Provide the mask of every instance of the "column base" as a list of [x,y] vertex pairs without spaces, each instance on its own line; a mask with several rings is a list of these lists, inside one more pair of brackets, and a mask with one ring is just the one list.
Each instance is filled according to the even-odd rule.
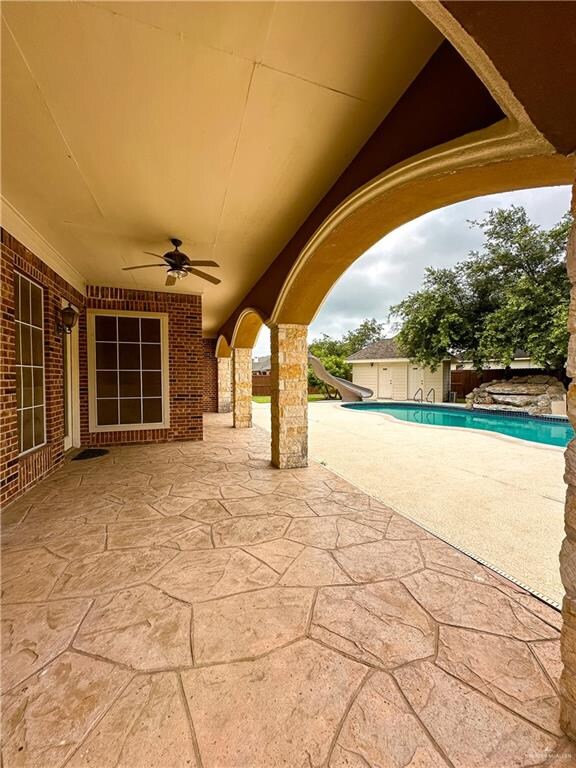
[[276,458],[273,457],[271,462],[273,467],[280,469],[289,469],[304,468],[308,466],[308,461],[307,457],[289,457],[281,456]]

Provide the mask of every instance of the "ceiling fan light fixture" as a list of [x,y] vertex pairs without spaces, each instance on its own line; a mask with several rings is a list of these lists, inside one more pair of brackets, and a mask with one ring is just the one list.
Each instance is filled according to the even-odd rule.
[[176,278],[177,279],[182,279],[186,277],[188,273],[185,269],[183,269],[175,267],[168,270],[167,274]]
[[154,252],[144,252],[149,255],[154,256],[165,264],[158,263],[138,265],[121,268],[124,271],[128,271],[152,268],[157,267],[168,267],[166,275],[165,285],[169,287],[174,286],[177,280],[181,280],[192,274],[198,278],[205,280],[215,285],[221,284],[221,280],[208,273],[198,269],[195,267],[219,267],[219,264],[210,259],[196,259],[192,260],[184,253],[179,250],[179,246],[182,245],[182,241],[176,238],[171,238],[171,242],[175,249],[162,255]]

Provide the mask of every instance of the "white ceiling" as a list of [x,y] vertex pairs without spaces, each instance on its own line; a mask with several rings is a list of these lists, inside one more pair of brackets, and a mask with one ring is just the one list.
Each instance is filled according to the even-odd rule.
[[212,271],[224,281],[217,287],[190,277],[168,290],[204,292],[204,332],[214,333],[296,230],[421,69],[440,42],[440,35],[410,2],[255,2],[3,2],[2,6],[2,195],[88,283],[164,290],[162,269],[122,272],[121,267],[154,262],[143,251],[165,252],[170,235],[180,237],[190,258],[214,258],[222,267]]

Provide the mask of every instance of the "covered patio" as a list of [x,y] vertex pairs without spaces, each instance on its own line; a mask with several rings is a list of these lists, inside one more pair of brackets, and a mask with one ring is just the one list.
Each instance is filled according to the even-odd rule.
[[[557,613],[308,460],[307,329],[334,283],[367,248],[400,225],[436,208],[491,192],[574,183],[576,140],[576,6],[569,2],[138,2],[2,2],[2,209],[0,253],[0,501],[2,505],[2,665],[4,766],[22,768],[192,766],[200,768],[305,768],[546,766],[575,761],[564,736],[576,738],[576,445],[566,451],[566,537],[562,548],[563,622]],[[261,326],[271,331],[271,439],[252,425],[251,356]],[[576,374],[576,304],[570,315],[569,376]],[[576,232],[573,228],[567,256],[568,277],[576,284]],[[72,461],[81,447],[108,451],[98,459]],[[576,424],[573,385],[567,411]]]
[[207,415],[204,442],[113,448],[106,457],[70,462],[9,508],[3,535],[3,623],[4,760],[6,766],[87,766],[243,768],[250,766],[465,766],[571,765],[576,753],[559,730],[559,613],[427,533],[318,464],[280,473],[270,466],[269,440],[262,429],[233,430],[229,416]]

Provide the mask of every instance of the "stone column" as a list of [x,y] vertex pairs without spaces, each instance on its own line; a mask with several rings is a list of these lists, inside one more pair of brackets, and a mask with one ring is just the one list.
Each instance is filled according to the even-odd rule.
[[218,402],[218,413],[229,413],[232,409],[232,357],[219,357],[217,360],[217,380]]
[[248,428],[252,427],[252,348],[233,348],[233,426],[236,428]]
[[308,443],[307,402],[308,387],[307,382],[307,325],[282,324],[271,328],[271,378],[272,386],[271,409],[272,453],[272,464],[279,468],[294,468],[307,466]]
[[[565,453],[565,480],[567,484],[565,511],[565,535],[560,554],[560,572],[565,591],[562,613],[563,619],[561,642],[563,669],[561,677],[561,725],[566,734],[572,739],[576,739],[576,440],[572,440]],[[569,240],[567,255],[567,270],[572,287],[568,326],[571,335],[568,350],[567,375],[571,377],[576,377],[576,224],[573,224]],[[567,401],[567,410],[570,421],[576,428],[576,381],[569,386]],[[574,185],[572,201],[572,214],[576,217],[576,184]]]

